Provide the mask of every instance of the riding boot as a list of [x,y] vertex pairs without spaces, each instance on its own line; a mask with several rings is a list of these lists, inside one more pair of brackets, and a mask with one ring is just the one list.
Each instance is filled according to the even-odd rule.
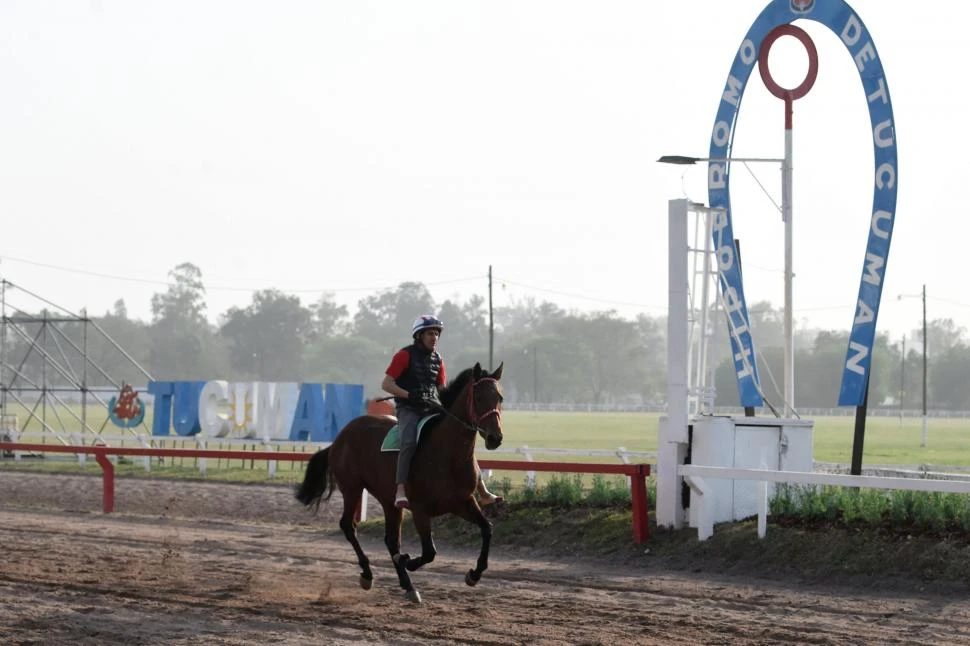
[[504,502],[504,497],[493,494],[488,490],[483,480],[479,479],[477,490],[480,505],[485,506],[496,503]]

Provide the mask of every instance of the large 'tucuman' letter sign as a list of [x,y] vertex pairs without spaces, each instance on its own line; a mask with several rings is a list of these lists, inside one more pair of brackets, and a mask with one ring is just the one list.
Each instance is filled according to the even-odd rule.
[[892,106],[883,68],[868,30],[850,6],[842,0],[772,0],[751,26],[736,55],[718,109],[710,143],[708,178],[710,206],[724,211],[716,211],[713,234],[721,276],[721,287],[732,330],[731,343],[742,406],[762,406],[762,402],[747,309],[734,239],[729,192],[729,165],[722,160],[730,158],[736,120],[745,86],[758,59],[762,42],[775,27],[801,19],[809,19],[825,25],[841,38],[859,72],[870,115],[875,163],[873,207],[858,296],[843,372],[838,405],[857,406],[862,404],[867,386],[878,311],[895,216],[897,188],[897,154]]

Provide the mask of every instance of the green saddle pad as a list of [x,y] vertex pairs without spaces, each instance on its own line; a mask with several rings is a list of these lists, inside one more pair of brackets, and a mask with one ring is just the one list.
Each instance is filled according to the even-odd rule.
[[[381,452],[392,452],[400,450],[399,425],[396,424],[389,429],[381,446]],[[440,414],[433,414],[421,418],[418,423],[417,428],[417,433],[416,444],[420,442],[420,438],[422,430],[427,423],[433,419],[437,418]]]

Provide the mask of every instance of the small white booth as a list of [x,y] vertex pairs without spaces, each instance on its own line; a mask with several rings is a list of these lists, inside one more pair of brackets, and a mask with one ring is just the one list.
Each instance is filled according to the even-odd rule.
[[[714,392],[709,385],[713,380],[708,358],[713,341],[710,322],[717,309],[716,287],[717,271],[711,262],[710,209],[684,200],[671,200],[669,216],[669,273],[667,415],[660,419],[657,465],[656,519],[658,526],[681,528],[687,521],[691,527],[697,527],[698,505],[691,505],[692,492],[676,470],[683,464],[720,467],[812,472],[814,467],[813,446],[813,421],[778,417],[722,416],[712,415]],[[758,514],[758,483],[751,481],[705,478],[712,500],[714,522],[728,522],[746,518]],[[688,245],[688,221],[690,212],[697,216],[694,244]],[[693,281],[688,279],[688,257],[692,255],[700,260],[694,263]],[[768,490],[769,499],[775,490],[772,484]]]
[[[755,417],[711,417],[696,418],[691,426],[690,463],[695,465],[808,472],[813,471],[813,422],[808,420]],[[757,514],[757,494],[755,481],[722,480],[707,478],[713,494],[714,522],[740,520]],[[697,506],[690,506],[690,527],[697,527]],[[774,490],[774,485],[769,483],[769,498]]]

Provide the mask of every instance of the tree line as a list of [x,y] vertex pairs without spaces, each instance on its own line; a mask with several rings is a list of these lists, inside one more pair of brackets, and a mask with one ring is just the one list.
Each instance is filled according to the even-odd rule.
[[[378,386],[393,353],[410,342],[409,327],[418,314],[435,313],[447,325],[439,347],[452,376],[477,362],[489,363],[489,314],[485,295],[437,302],[422,282],[407,282],[360,299],[353,314],[326,292],[310,304],[274,288],[254,292],[248,306],[231,308],[219,315],[216,325],[209,322],[202,271],[192,263],[183,263],[171,270],[169,286],[151,297],[151,322],[129,318],[124,300],[118,300],[111,311],[91,320],[157,380],[220,379],[364,384],[368,396],[379,394]],[[642,404],[663,405],[666,395],[666,317],[640,315],[630,321],[613,311],[581,312],[564,310],[554,303],[527,298],[494,309],[494,364],[505,362],[503,383],[508,401],[517,403]],[[849,331],[795,328],[796,406],[835,408]],[[965,384],[970,383],[970,347],[965,331],[946,318],[928,324],[928,405],[934,409],[968,410]],[[921,328],[912,333],[906,353],[884,333],[878,335],[873,356],[869,405],[900,405],[909,409],[920,408],[922,396]],[[783,312],[764,301],[750,306],[751,326],[759,352],[758,361],[763,390],[771,401],[781,403]],[[106,338],[82,334],[62,323],[67,343],[82,347],[107,376],[138,385],[145,377]],[[737,406],[737,389],[723,321],[713,321],[716,405]],[[43,354],[29,351],[30,335],[6,332],[7,366],[17,366],[24,379],[42,380]],[[89,371],[88,384],[108,383],[101,371]]]

